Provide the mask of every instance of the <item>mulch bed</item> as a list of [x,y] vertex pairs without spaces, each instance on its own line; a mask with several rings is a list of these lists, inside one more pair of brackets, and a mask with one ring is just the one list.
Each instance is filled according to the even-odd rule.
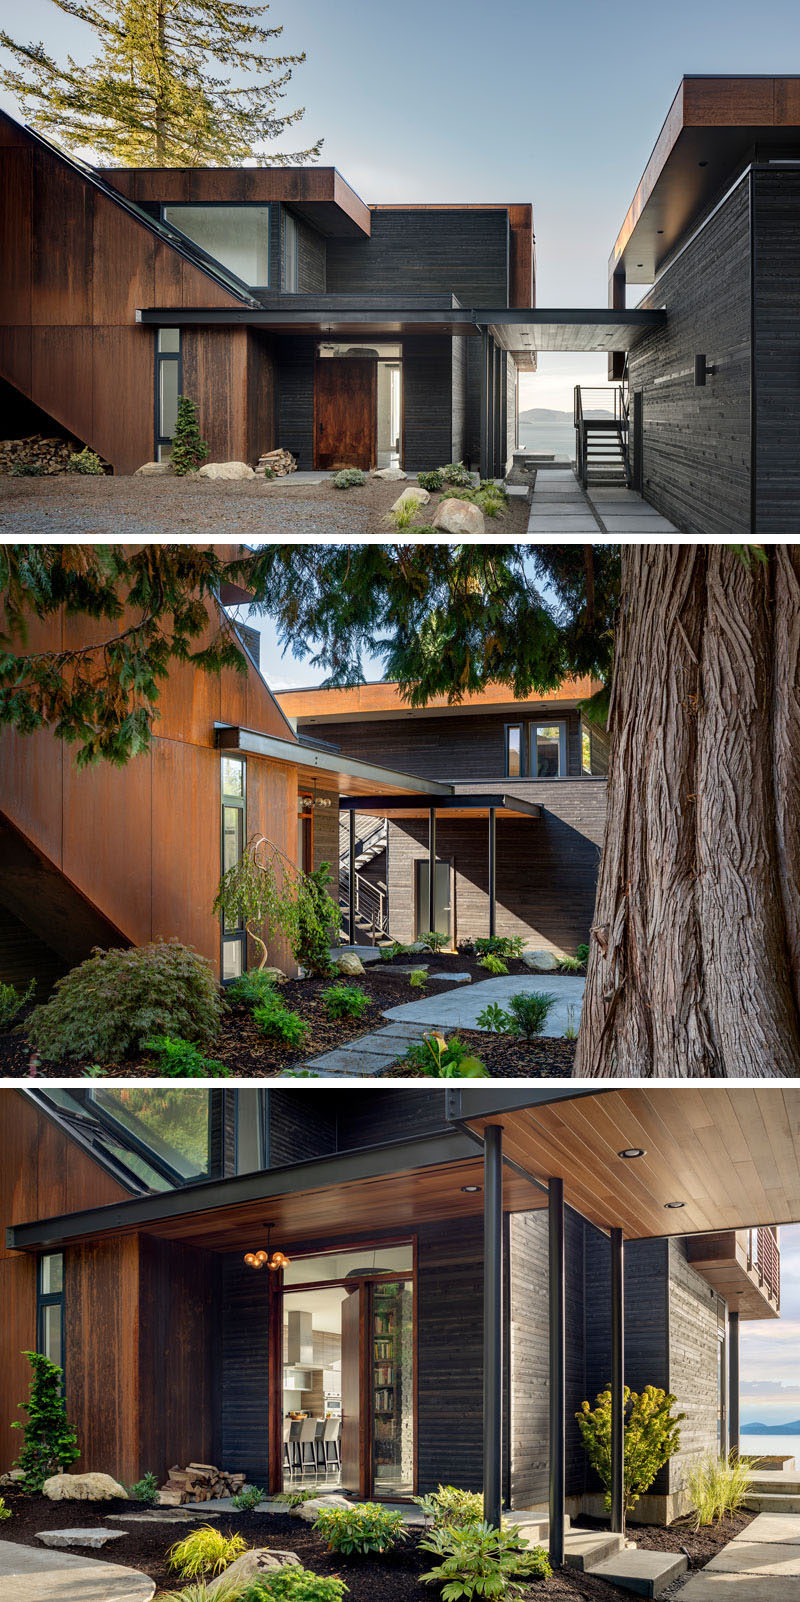
[[[428,954],[397,957],[393,962],[369,963],[364,976],[347,982],[360,987],[369,995],[369,1005],[359,1019],[329,1020],[321,998],[332,979],[293,979],[280,986],[281,998],[310,1025],[309,1035],[301,1050],[264,1037],[246,1006],[231,1007],[226,1013],[220,1033],[207,1050],[208,1057],[224,1062],[236,1077],[270,1077],[303,1067],[328,1050],[387,1026],[384,1010],[421,998],[451,991],[455,986],[430,979],[425,991],[412,989],[407,975],[397,969],[426,965],[429,976],[435,973],[469,972],[473,984],[491,977],[474,958],[460,952],[454,956]],[[493,1077],[569,1077],[574,1060],[575,1042],[544,1037],[528,1042],[471,1030],[458,1030],[459,1038],[482,1060]],[[36,1058],[18,1027],[0,1036],[0,1077],[79,1077],[95,1065],[89,1060],[55,1063]],[[147,1057],[103,1065],[109,1075],[157,1079],[163,1072]],[[520,960],[508,962],[509,974],[530,977],[530,972]],[[406,1071],[398,1066],[388,1071],[390,1077],[403,1077]],[[550,975],[539,975],[542,990],[547,990]]]
[[[756,1515],[749,1512],[740,1512],[722,1522],[695,1531],[683,1520],[666,1527],[649,1525],[629,1524],[628,1535],[641,1546],[653,1550],[678,1553],[684,1550],[689,1555],[692,1568],[702,1568],[736,1536],[750,1525]],[[580,1519],[577,1523],[591,1528],[591,1521]]]

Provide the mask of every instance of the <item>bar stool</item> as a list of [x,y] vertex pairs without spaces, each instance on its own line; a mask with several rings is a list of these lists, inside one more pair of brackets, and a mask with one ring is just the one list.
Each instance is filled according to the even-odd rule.
[[325,1419],[322,1442],[326,1474],[330,1465],[336,1470],[341,1469],[341,1452],[340,1447],[341,1419]]
[[292,1428],[292,1421],[289,1417],[283,1420],[283,1465],[291,1477],[294,1472],[294,1466],[290,1449],[290,1445]]
[[308,1418],[301,1421],[298,1435],[300,1455],[300,1473],[304,1473],[307,1460],[306,1453],[310,1454],[308,1460],[316,1476],[317,1468],[315,1444],[317,1425],[317,1420],[313,1418]]

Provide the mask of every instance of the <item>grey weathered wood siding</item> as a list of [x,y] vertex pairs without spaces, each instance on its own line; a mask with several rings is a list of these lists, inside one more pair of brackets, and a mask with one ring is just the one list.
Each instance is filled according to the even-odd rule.
[[385,293],[410,295],[452,293],[466,306],[507,306],[508,302],[509,244],[507,211],[484,211],[389,208],[372,210],[370,239],[330,239],[327,243],[327,288],[329,293]]
[[[744,178],[660,277],[642,303],[644,307],[667,308],[667,327],[636,342],[629,356],[630,390],[643,392],[642,486],[644,497],[684,530],[700,532],[742,532],[750,529],[750,207],[748,178]],[[716,371],[704,387],[694,387],[694,358],[703,352]]]
[[800,174],[796,168],[758,168],[753,172],[754,292],[754,364],[756,384],[755,431],[755,532],[796,534],[800,524],[800,453],[797,446],[800,423]]
[[681,1448],[659,1477],[658,1490],[666,1481],[671,1492],[680,1491],[688,1463],[716,1447],[718,1439],[719,1380],[718,1376],[719,1346],[718,1330],[724,1332],[726,1319],[725,1304],[713,1289],[687,1261],[685,1243],[678,1239],[665,1243],[669,1270],[668,1295],[668,1387],[677,1397],[678,1409],[688,1415],[681,1426]]

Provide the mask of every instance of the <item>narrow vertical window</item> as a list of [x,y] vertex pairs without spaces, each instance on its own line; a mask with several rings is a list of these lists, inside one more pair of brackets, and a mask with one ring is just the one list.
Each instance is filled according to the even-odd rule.
[[298,232],[297,222],[293,215],[288,212],[284,212],[284,291],[295,293],[299,291],[299,265]]
[[37,1268],[37,1349],[53,1363],[64,1370],[64,1263],[62,1253],[49,1253],[39,1258]]
[[[244,758],[223,755],[221,767],[221,868],[223,874],[240,862],[245,849],[246,835],[246,769]],[[245,927],[231,924],[223,917],[222,926],[221,976],[223,983],[234,979],[245,971],[247,957],[246,947],[247,937]]]
[[169,460],[177,419],[178,401],[182,382],[181,337],[180,330],[176,328],[160,328],[157,333],[156,362],[156,394],[155,398],[156,418],[156,460],[161,461]]
[[519,777],[522,773],[522,725],[506,725],[505,756],[505,775],[511,777]]
[[582,773],[585,775],[591,775],[592,771],[592,747],[591,734],[588,728],[582,724],[581,727],[581,761]]

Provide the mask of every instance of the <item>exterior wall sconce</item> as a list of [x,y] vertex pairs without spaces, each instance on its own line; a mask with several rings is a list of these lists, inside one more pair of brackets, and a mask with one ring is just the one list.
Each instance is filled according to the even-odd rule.
[[705,354],[696,354],[694,360],[694,379],[695,387],[705,387],[707,376],[712,376],[716,374],[717,370],[716,366],[707,362],[707,358]]
[[259,1270],[265,1267],[272,1271],[277,1271],[289,1265],[291,1260],[288,1256],[279,1250],[271,1251],[271,1237],[272,1223],[268,1221],[265,1225],[267,1232],[267,1248],[245,1253],[243,1260],[248,1267]]

